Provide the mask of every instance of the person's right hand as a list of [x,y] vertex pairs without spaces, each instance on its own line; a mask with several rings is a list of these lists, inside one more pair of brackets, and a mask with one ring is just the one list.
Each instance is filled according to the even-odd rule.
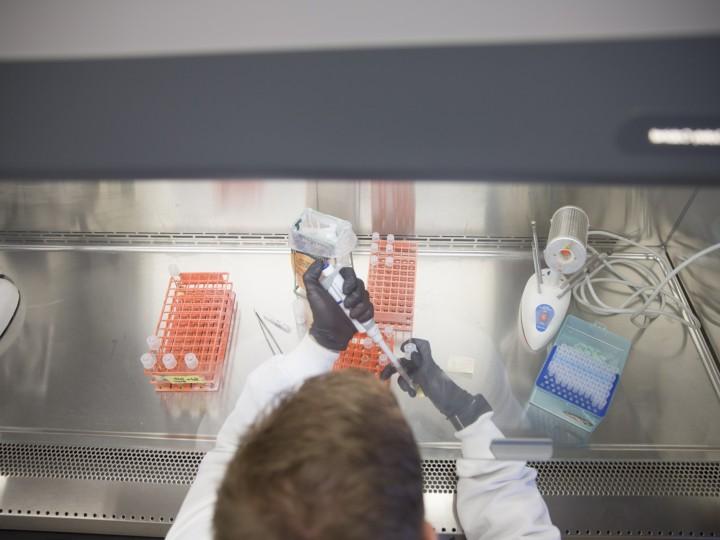
[[[405,342],[401,347],[402,352],[411,352],[410,358],[401,358],[400,362],[415,385],[420,387],[424,393],[439,411],[446,416],[458,430],[472,423],[482,414],[492,409],[482,395],[473,396],[460,387],[437,365],[432,357],[430,343],[422,339],[414,338]],[[398,385],[413,398],[416,394],[415,389],[411,388],[403,378],[398,378]],[[388,380],[396,370],[390,363],[380,374],[380,379]]]
[[[351,320],[320,282],[323,269],[323,261],[316,261],[308,268],[303,277],[308,300],[313,316],[313,322],[309,332],[318,344],[330,350],[337,351],[345,350],[357,330]],[[356,277],[353,268],[345,267],[339,270],[343,280],[344,306],[349,309],[349,316],[361,322],[365,322],[373,318],[374,310],[367,291],[362,280]]]

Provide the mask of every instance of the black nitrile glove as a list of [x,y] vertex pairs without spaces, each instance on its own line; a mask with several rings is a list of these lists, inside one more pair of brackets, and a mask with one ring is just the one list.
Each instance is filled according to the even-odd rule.
[[[422,339],[413,338],[402,344],[401,349],[404,353],[407,345],[414,344],[418,351],[411,353],[410,359],[400,358],[401,365],[405,369],[415,385],[420,387],[424,393],[438,410],[447,417],[456,429],[460,430],[474,422],[483,414],[492,410],[490,406],[482,395],[471,395],[451,380],[448,376],[433,360],[429,342]],[[402,390],[412,397],[416,395],[415,389],[411,388],[403,378],[399,376],[398,383]],[[387,380],[396,372],[395,368],[390,364],[381,372],[380,379]]]
[[[357,330],[351,321],[325,288],[321,285],[320,280],[323,268],[323,261],[317,261],[308,268],[303,277],[308,300],[313,316],[313,322],[309,332],[321,346],[334,351],[341,351],[347,348],[348,344]],[[346,267],[339,270],[344,280],[343,287],[343,292],[346,296],[343,303],[350,311],[350,316],[362,323],[373,318],[374,310],[362,280],[357,278],[352,268]]]

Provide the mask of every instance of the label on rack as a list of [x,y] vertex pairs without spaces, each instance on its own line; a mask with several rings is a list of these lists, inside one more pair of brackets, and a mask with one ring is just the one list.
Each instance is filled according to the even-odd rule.
[[160,380],[174,384],[188,384],[192,383],[196,384],[209,382],[201,375],[163,375],[161,376],[156,376],[156,380]]

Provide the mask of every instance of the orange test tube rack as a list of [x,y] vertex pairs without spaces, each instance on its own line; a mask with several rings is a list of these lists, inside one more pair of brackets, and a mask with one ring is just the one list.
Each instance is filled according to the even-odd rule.
[[[396,332],[411,335],[413,327],[417,260],[417,247],[414,242],[406,241],[396,241],[392,243],[393,247],[392,253],[386,253],[387,240],[379,240],[378,264],[370,265],[367,288],[375,310],[375,321],[381,325],[392,325]],[[384,264],[388,257],[392,257],[393,262],[391,266]]]
[[[158,392],[214,391],[218,389],[223,372],[231,335],[232,326],[236,309],[235,294],[227,273],[196,272],[192,273],[180,273],[178,277],[170,277],[159,320],[155,332],[160,341],[159,349],[150,353],[156,356],[155,366],[145,372]],[[164,354],[173,354],[178,365],[168,370],[162,362]],[[190,369],[185,363],[186,353],[193,353],[197,359],[197,367]]]
[[[388,361],[384,364],[380,364],[380,355],[382,352],[378,346],[373,343],[370,348],[366,348],[363,342],[368,336],[363,333],[356,333],[350,342],[346,350],[342,352],[332,368],[338,370],[351,368],[362,369],[378,374],[383,370]],[[394,339],[386,337],[385,341],[392,350],[394,346]]]

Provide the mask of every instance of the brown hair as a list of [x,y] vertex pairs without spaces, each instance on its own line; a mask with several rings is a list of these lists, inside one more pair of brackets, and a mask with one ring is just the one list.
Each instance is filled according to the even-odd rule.
[[286,397],[264,418],[258,421],[244,437],[228,468],[218,494],[214,518],[215,540],[335,539],[398,539],[416,540],[421,538],[424,513],[420,456],[411,431],[389,389],[369,373],[356,370],[345,370],[309,379],[294,393]]

